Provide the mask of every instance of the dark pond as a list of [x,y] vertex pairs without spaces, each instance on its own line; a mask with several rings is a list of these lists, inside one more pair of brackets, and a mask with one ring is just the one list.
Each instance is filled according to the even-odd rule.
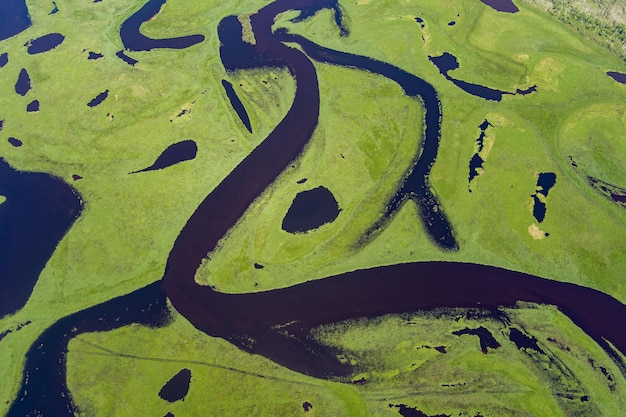
[[0,131],[2,131],[4,127],[5,120],[1,119],[3,120],[0,120]]
[[551,188],[555,185],[556,181],[556,174],[552,172],[547,172],[545,173],[539,173],[537,181],[538,192],[542,194],[547,197]]
[[544,173],[539,173],[536,185],[537,186],[537,190],[535,194],[531,195],[533,199],[533,215],[540,224],[545,218],[546,210],[546,204],[538,197],[540,196],[547,197],[551,188],[555,185],[556,181],[556,174],[551,172]]
[[116,56],[128,64],[132,66],[139,62],[139,61],[125,54],[124,51],[118,51],[116,54]]
[[515,13],[519,11],[519,8],[514,4],[512,0],[479,0],[483,3],[500,12]]
[[486,328],[482,326],[474,329],[466,328],[457,331],[453,331],[452,334],[459,336],[466,335],[471,335],[479,337],[480,345],[481,349],[484,354],[488,354],[488,348],[498,349],[501,346],[493,336],[491,332]]
[[12,146],[17,147],[21,147],[23,143],[22,141],[14,137],[10,137],[9,136],[8,141]]
[[26,3],[26,0],[0,0],[0,40],[3,40],[13,36],[23,31],[32,25],[31,21]]
[[545,219],[546,209],[546,204],[539,199],[537,195],[532,195],[533,201],[533,215],[536,220],[540,223]]
[[26,69],[23,68],[20,72],[17,81],[15,85],[15,89],[16,93],[22,96],[25,96],[31,88],[31,82],[30,77]]
[[143,35],[140,31],[140,26],[145,22],[156,16],[166,2],[166,0],[149,0],[140,9],[123,22],[120,28],[120,36],[123,44],[126,49],[132,51],[147,51],[157,48],[182,49],[192,46],[204,41],[204,35],[193,35],[173,38],[159,39],[153,39]]
[[60,179],[43,173],[20,172],[12,168],[4,159],[0,158],[0,195],[6,196],[6,201],[0,205],[0,317],[14,312],[25,304],[43,268],[55,249],[57,244],[80,214],[82,209],[82,201],[73,189]]
[[[476,152],[472,157],[469,162],[469,170],[468,183],[471,183],[472,180],[481,173],[484,168],[483,165],[484,161],[482,157]],[[471,188],[470,191],[471,193]]]
[[482,152],[484,144],[484,139],[486,132],[486,128],[494,126],[489,123],[487,119],[486,119],[479,125],[479,130],[480,128],[481,132],[479,136],[476,140],[476,142],[478,146],[478,152]]
[[456,21],[450,21],[449,23],[448,21],[448,26],[454,26],[456,23]]
[[[477,147],[477,151],[472,157],[469,162],[469,168],[468,183],[471,183],[472,180],[481,173],[484,168],[483,166],[484,160],[479,154],[484,148],[484,138],[486,134],[486,129],[493,125],[491,125],[486,118],[479,126],[480,131],[479,137],[475,141]],[[471,187],[468,191],[472,192]]]
[[40,108],[40,102],[37,100],[32,100],[27,106],[27,112],[32,112],[30,113],[37,112],[38,112]]
[[442,55],[438,56],[429,56],[429,60],[437,67],[441,74],[446,75],[450,71],[459,68],[459,64],[457,58],[453,55],[445,51]]
[[0,54],[0,68],[1,68],[8,64],[9,58],[8,53],[4,52],[5,53]]
[[304,411],[306,412],[310,411],[313,407],[313,406],[310,402],[306,401],[305,400],[302,405]]
[[158,394],[160,398],[169,402],[173,402],[184,399],[188,393],[192,375],[190,370],[185,368],[182,369],[168,381],[161,389]]
[[618,72],[612,71],[605,73],[616,81],[623,84],[626,84],[626,74]]
[[249,117],[247,112],[243,104],[239,98],[233,86],[228,80],[222,79],[222,84],[224,88],[231,105],[236,112],[239,118],[248,131],[252,134],[252,129]]
[[52,2],[53,6],[53,10],[48,14],[51,15],[55,14],[59,12],[59,9],[55,1]]
[[152,165],[140,170],[132,172],[129,174],[163,169],[184,161],[195,159],[197,152],[197,145],[195,141],[191,140],[183,140],[185,141],[178,142],[167,147],[156,160]]
[[87,104],[88,107],[95,107],[102,103],[108,96],[109,92],[109,90],[108,89],[101,93],[100,93],[94,98],[89,102]]
[[59,46],[63,42],[65,38],[62,34],[58,33],[51,33],[41,37],[31,40],[23,46],[26,46],[29,54],[33,55],[49,51]]
[[528,349],[533,350],[544,355],[544,351],[538,346],[538,339],[534,337],[530,337],[518,329],[513,327],[510,330],[509,339],[514,342],[518,349]]
[[101,58],[104,56],[103,54],[90,51],[88,55],[88,59],[91,60],[96,60]]
[[337,202],[331,191],[321,186],[311,190],[301,192],[297,194],[282,221],[282,229],[290,233],[301,233],[310,231],[318,228],[325,224],[333,222],[337,217],[341,211]]

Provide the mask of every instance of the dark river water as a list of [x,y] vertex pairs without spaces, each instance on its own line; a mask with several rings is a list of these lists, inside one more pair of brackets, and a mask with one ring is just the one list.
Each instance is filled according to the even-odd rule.
[[[427,262],[400,264],[359,270],[266,292],[245,294],[225,294],[195,282],[195,274],[203,259],[216,248],[219,241],[236,223],[252,203],[302,152],[317,127],[320,103],[318,79],[312,60],[340,65],[381,75],[398,83],[407,95],[420,101],[425,107],[425,132],[415,132],[422,141],[421,154],[416,157],[392,202],[397,205],[409,198],[417,204],[429,235],[443,249],[456,248],[457,244],[438,200],[431,190],[428,175],[437,155],[442,115],[438,94],[429,83],[392,65],[361,56],[331,50],[315,44],[302,37],[281,32],[274,34],[271,29],[275,15],[287,10],[337,9],[337,0],[276,0],[250,16],[257,45],[243,43],[241,26],[235,16],[225,17],[217,28],[221,43],[220,54],[225,70],[274,66],[287,68],[295,80],[296,92],[290,109],[273,131],[202,201],[175,240],[161,281],[61,319],[43,333],[31,347],[27,355],[22,386],[9,411],[10,416],[42,415],[59,417],[73,415],[74,405],[65,382],[65,357],[69,340],[83,332],[106,331],[133,323],[157,326],[168,324],[166,300],[198,329],[209,335],[224,338],[245,351],[262,355],[287,368],[316,377],[348,381],[352,370],[349,364],[341,363],[330,349],[318,343],[309,332],[315,327],[348,319],[450,307],[493,309],[504,306],[513,306],[520,301],[555,305],[604,349],[618,364],[621,360],[609,343],[626,354],[626,306],[607,294],[588,288],[489,266],[451,262]],[[141,20],[134,15],[124,25],[123,40],[131,31],[135,37],[142,21],[153,16],[164,1],[150,1],[141,10]],[[143,44],[123,43],[129,49],[190,46],[201,41],[196,37],[182,41],[142,39]],[[487,334],[475,333],[489,347],[491,342]],[[297,42],[302,50],[285,45],[284,41]]]
[[145,22],[157,15],[161,8],[166,2],[166,0],[149,0],[146,4],[125,21],[120,28],[120,36],[124,46],[127,50],[134,51],[148,51],[155,48],[183,49],[205,41],[203,35],[193,35],[173,38],[161,39],[153,39],[143,35],[140,31],[140,26]]

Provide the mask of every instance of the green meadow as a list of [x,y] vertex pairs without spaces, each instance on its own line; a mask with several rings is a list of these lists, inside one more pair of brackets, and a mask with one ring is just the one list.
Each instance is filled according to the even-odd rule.
[[[626,210],[587,184],[589,176],[626,189],[626,87],[607,76],[605,71],[626,71],[626,65],[613,43],[603,46],[592,28],[578,27],[563,17],[517,0],[518,14],[499,13],[478,1],[360,0],[340,3],[351,35],[341,38],[330,10],[323,11],[303,22],[293,24],[294,11],[278,17],[274,24],[329,48],[385,61],[429,81],[439,93],[443,114],[441,142],[429,181],[455,231],[460,250],[442,252],[426,235],[415,204],[409,200],[372,241],[363,242],[364,232],[378,219],[420,149],[424,112],[419,100],[405,96],[399,86],[380,75],[314,62],[319,81],[321,107],[318,127],[302,155],[259,197],[198,270],[195,280],[229,294],[265,291],[362,268],[408,262],[442,260],[492,265],[598,289],[625,303]],[[70,183],[82,197],[86,208],[50,258],[23,310],[0,320],[0,332],[31,322],[0,341],[0,416],[5,414],[20,385],[25,353],[40,333],[60,318],[160,280],[173,241],[204,197],[269,133],[289,110],[296,85],[285,68],[225,73],[220,60],[216,25],[225,15],[253,13],[268,2],[256,0],[226,2],[169,0],[156,18],[141,27],[144,35],[160,38],[202,33],[206,41],[187,49],[126,53],[139,61],[133,68],[114,55],[123,49],[118,28],[143,2],[58,0],[59,13],[50,16],[51,4],[28,0],[33,27],[0,43],[0,53],[9,52],[9,64],[0,70],[0,156],[17,169],[50,173]],[[309,378],[199,332],[173,310],[173,322],[161,330],[132,326],[104,333],[84,334],[70,341],[66,376],[79,416],[173,415],[336,416],[396,416],[401,403],[430,415],[537,416],[615,416],[625,408],[626,388],[623,374],[599,346],[553,307],[524,305],[506,311],[508,323],[476,312],[449,310],[340,323],[316,329],[314,335],[355,366],[354,382],[366,377],[365,385]],[[281,221],[297,193],[323,185],[333,193],[342,210],[336,220],[308,233],[290,234],[282,230]],[[504,96],[501,102],[487,101],[464,92],[443,77],[428,58],[445,52],[455,55],[461,67],[448,73],[454,78],[510,92],[537,85],[537,93]],[[190,138],[199,145],[196,158],[162,170],[129,175],[152,164],[166,147]],[[181,368],[192,369],[191,389],[186,400],[168,404],[156,395],[163,384]],[[546,219],[539,224],[533,216],[532,199],[539,173],[555,172],[557,179],[546,200]],[[23,43],[51,32],[63,33],[65,42],[50,52],[29,56]],[[233,111],[220,80],[232,82],[250,117],[254,133],[249,134]],[[484,119],[493,125],[486,130],[483,171],[468,185],[469,166]],[[476,335],[455,336],[451,331],[482,326],[488,329],[502,346],[482,354]],[[512,326],[536,338],[543,353],[518,349],[509,338]],[[14,84],[22,67],[29,71],[33,88],[24,98],[14,93]],[[90,109],[86,103],[107,88],[111,93],[101,105]],[[25,106],[35,98],[42,102],[39,113],[28,114]],[[103,53],[104,59],[87,60],[88,51]],[[7,143],[10,136],[23,141],[18,149]],[[433,346],[447,346],[444,355]]]

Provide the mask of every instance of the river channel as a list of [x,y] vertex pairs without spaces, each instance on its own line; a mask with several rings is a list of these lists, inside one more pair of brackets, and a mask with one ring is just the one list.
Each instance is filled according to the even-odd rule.
[[[195,273],[203,260],[244,214],[253,201],[300,155],[317,127],[320,105],[319,85],[313,60],[369,71],[391,79],[402,86],[406,95],[417,98],[425,108],[425,131],[415,133],[422,142],[423,154],[416,157],[399,189],[398,205],[409,198],[415,201],[432,239],[443,250],[455,249],[457,245],[440,203],[431,190],[428,175],[437,155],[442,117],[438,94],[429,83],[394,66],[365,57],[329,50],[300,37],[271,30],[276,15],[288,10],[337,9],[337,0],[275,0],[249,17],[256,44],[244,43],[241,24],[235,16],[224,17],[218,28],[222,61],[226,70],[274,67],[286,67],[296,82],[296,93],[289,111],[269,135],[201,202],[176,239],[169,255],[162,280],[139,290],[61,319],[41,335],[28,352],[22,386],[7,415],[22,417],[26,415],[71,416],[75,408],[65,382],[65,356],[69,340],[83,332],[109,330],[133,323],[155,326],[166,325],[166,297],[174,308],[198,329],[211,336],[220,337],[249,352],[262,355],[285,367],[314,377],[347,381],[352,371],[351,365],[341,363],[331,351],[313,338],[309,332],[315,327],[348,319],[450,307],[493,309],[504,306],[513,306],[520,301],[555,305],[591,337],[617,362],[622,361],[613,347],[626,354],[626,306],[607,294],[589,288],[489,266],[450,262],[425,262],[401,264],[354,271],[276,290],[246,294],[226,294],[195,282]],[[183,47],[203,41],[199,35],[172,46],[160,46],[159,40],[147,39],[145,45],[134,43],[130,50],[146,50],[161,47]],[[121,25],[131,32],[140,29],[136,15],[132,24]],[[285,41],[298,43],[301,49],[288,46]],[[141,37],[134,36],[134,42],[142,42]],[[124,45],[129,46],[122,33]]]

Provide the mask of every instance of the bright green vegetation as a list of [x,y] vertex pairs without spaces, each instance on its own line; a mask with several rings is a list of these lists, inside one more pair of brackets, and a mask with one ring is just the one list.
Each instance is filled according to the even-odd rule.
[[[376,220],[418,149],[423,114],[419,101],[405,97],[397,85],[377,75],[317,63],[322,106],[318,128],[302,157],[263,194],[200,269],[197,279],[227,293],[267,290],[360,268],[411,261],[454,260],[494,265],[600,289],[624,302],[626,212],[587,185],[586,175],[626,188],[626,88],[604,75],[607,70],[625,71],[623,61],[542,12],[520,3],[517,15],[500,14],[478,2],[361,0],[341,3],[352,35],[340,39],[330,12],[323,12],[303,23],[291,24],[285,15],[275,23],[329,48],[364,55],[394,64],[431,82],[440,95],[444,113],[440,153],[431,175],[431,182],[453,226],[461,249],[453,254],[440,251],[425,235],[414,204],[410,200],[377,238],[363,247],[359,242],[364,231]],[[187,50],[128,53],[140,61],[134,69],[113,55],[123,48],[116,30],[143,2],[58,0],[60,13],[49,17],[50,5],[28,1],[34,27],[0,44],[0,52],[9,51],[10,63],[0,70],[0,118],[7,120],[0,136],[0,155],[18,169],[50,172],[73,184],[85,200],[85,211],[48,263],[25,309],[0,321],[0,333],[30,319],[32,323],[0,341],[0,415],[5,413],[20,383],[23,356],[38,334],[59,318],[159,280],[173,241],[198,204],[277,124],[289,108],[296,87],[285,69],[225,74],[220,62],[216,26],[224,15],[254,12],[266,2],[168,1],[160,15],[142,28],[147,36],[162,37],[202,33],[208,40]],[[195,415],[201,409],[212,415],[300,415],[304,400],[315,406],[307,415],[399,415],[388,403],[406,403],[432,413],[474,410],[485,415],[558,416],[581,411],[551,394],[571,390],[592,397],[590,415],[616,416],[624,407],[624,383],[618,371],[598,346],[553,308],[511,310],[512,322],[534,336],[564,368],[551,368],[543,357],[518,351],[508,339],[508,327],[485,317],[456,323],[447,316],[423,315],[338,324],[319,330],[319,337],[342,351],[372,383],[356,386],[314,380],[281,368],[266,359],[245,354],[223,341],[202,335],[178,316],[168,328],[157,330],[135,327],[80,338],[127,355],[182,360],[178,363],[116,357],[74,339],[68,358],[68,381],[82,415]],[[323,185],[332,191],[343,210],[336,221],[308,234],[291,235],[281,230],[281,220],[297,192]],[[536,95],[506,96],[500,104],[470,96],[444,79],[427,58],[445,52],[457,55],[460,65],[450,76],[507,91],[538,85]],[[160,171],[127,175],[151,164],[168,145],[193,138],[199,148],[197,158]],[[183,366],[192,369],[194,378],[188,400],[169,406],[156,395],[161,386]],[[493,126],[489,131],[490,152],[481,174],[468,193],[468,166],[481,123],[486,117]],[[546,220],[538,225],[532,217],[531,197],[538,172],[556,172],[558,181],[548,197]],[[503,347],[483,355],[474,336],[451,336],[451,330],[482,325],[488,327]],[[232,110],[221,85],[221,78],[230,79],[248,111],[255,132],[249,135]],[[29,57],[23,43],[52,31],[66,35],[64,43],[51,52]],[[25,98],[12,90],[21,68],[27,68],[34,87]],[[85,103],[107,88],[110,97],[92,110]],[[210,366],[206,362],[286,380],[272,380]],[[611,392],[598,366],[606,368],[616,380],[616,391]],[[41,102],[41,112],[27,115],[24,107],[35,98]],[[450,347],[447,355],[418,346],[442,344]],[[104,53],[105,59],[87,61],[87,51]],[[6,143],[10,135],[25,143],[18,149]],[[413,20],[417,16],[426,22],[424,30]],[[568,379],[562,369],[569,369],[576,378]],[[439,386],[466,381],[463,387]]]
[[[135,325],[109,332],[84,335],[72,340],[68,360],[68,383],[78,407],[80,416],[165,415],[169,410],[176,415],[221,415],[296,416],[304,414],[302,403],[307,401],[313,405],[313,415],[364,415],[365,405],[357,390],[345,384],[321,381],[285,369],[262,357],[245,353],[224,340],[209,337],[195,329],[183,318],[177,315],[168,328],[155,330]],[[192,370],[192,379],[186,399],[171,404],[159,398],[158,393],[162,386],[183,367]],[[106,381],[106,390],[102,389],[102,381]]]
[[[471,416],[480,413],[485,416],[585,416],[618,414],[623,407],[625,385],[619,374],[619,370],[590,339],[557,310],[549,307],[522,306],[518,309],[508,309],[504,311],[511,320],[506,323],[468,310],[446,310],[403,316],[388,316],[374,320],[351,321],[328,326],[319,330],[319,337],[327,343],[340,349],[345,358],[355,364],[356,369],[362,371],[354,379],[365,378],[368,382],[360,390],[368,405],[368,415],[386,415],[382,409],[387,403],[415,406],[430,415],[442,413],[455,416],[462,412]],[[486,327],[501,346],[496,349],[488,348],[488,354],[482,353],[477,336],[466,335],[458,336],[451,333],[465,328],[475,329],[481,326]],[[537,339],[540,352],[530,349],[519,349],[508,337],[511,327]],[[592,401],[580,401],[583,396],[588,396]],[[614,383],[616,375],[620,382]]]
[[[285,369],[260,356],[246,354],[221,339],[210,338],[190,326],[187,321],[177,315],[167,328],[157,330],[131,326],[110,332],[84,335],[72,340],[68,359],[68,381],[81,416],[165,415],[169,410],[176,415],[201,415],[208,412],[221,415],[270,415],[397,416],[397,410],[388,408],[388,404],[406,404],[430,414],[481,413],[485,416],[614,416],[623,410],[626,387],[619,370],[594,342],[554,308],[524,306],[504,311],[511,319],[507,324],[476,312],[464,310],[449,310],[403,316],[386,316],[379,319],[345,322],[317,329],[316,334],[321,340],[337,349],[338,355],[356,366],[354,381],[364,378],[368,382],[363,385],[321,381]],[[182,368],[190,368],[193,377],[186,400],[169,404],[156,395],[167,380]],[[455,336],[451,331],[485,326],[502,346],[483,355],[477,336]],[[508,339],[511,327],[520,330],[530,337],[537,337],[541,353],[529,349],[520,350]],[[305,414],[302,405],[306,401],[313,405],[312,410]],[[580,401],[586,395],[590,401]]]
[[584,36],[589,38],[600,45],[609,49],[626,59],[626,3],[622,0],[586,0],[582,1],[562,0],[523,0],[546,11]]
[[[413,203],[408,202],[396,220],[376,239],[364,248],[358,245],[363,232],[384,206],[407,165],[397,166],[415,150],[416,129],[403,121],[415,121],[420,104],[405,97],[398,86],[380,76],[317,63],[322,95],[320,126],[304,156],[253,206],[200,271],[197,279],[227,292],[260,291],[374,265],[438,259],[485,263],[594,287],[625,300],[621,279],[626,263],[623,234],[626,212],[586,185],[586,177],[601,169],[600,179],[624,187],[626,171],[620,160],[624,143],[623,101],[626,88],[605,75],[605,71],[621,69],[620,60],[532,9],[524,8],[518,14],[499,14],[476,1],[460,5],[432,3],[397,5],[382,0],[363,4],[343,4],[352,34],[348,38],[338,37],[331,12],[324,12],[301,24],[290,24],[286,16],[277,23],[328,47],[373,57],[416,73],[432,83],[440,94],[444,114],[440,152],[430,179],[455,229],[461,250],[457,253],[443,253],[425,236]],[[343,211],[334,223],[303,235],[291,235],[281,230],[281,220],[296,193],[322,184],[333,191]],[[489,102],[469,95],[444,79],[426,57],[445,52],[457,55],[461,67],[449,75],[510,92],[537,84],[538,93],[525,96],[505,96],[502,102]],[[545,222],[538,224],[532,216],[532,195],[538,172],[556,172],[558,184],[550,191]],[[575,132],[594,131],[598,148],[593,164],[581,161],[575,170],[568,156],[579,157],[568,144],[577,138],[568,131],[573,120]],[[484,118],[491,122],[486,141],[485,173],[473,180],[473,193],[468,193],[468,165]],[[603,115],[610,123],[579,115],[603,106],[614,110]],[[423,31],[414,19],[417,15],[427,23]],[[266,266],[261,271],[253,267],[255,262]],[[295,184],[300,178],[309,178],[304,185]],[[446,24],[453,19],[458,22],[452,28]],[[369,124],[361,123],[367,114]],[[602,124],[602,132],[593,129]]]

